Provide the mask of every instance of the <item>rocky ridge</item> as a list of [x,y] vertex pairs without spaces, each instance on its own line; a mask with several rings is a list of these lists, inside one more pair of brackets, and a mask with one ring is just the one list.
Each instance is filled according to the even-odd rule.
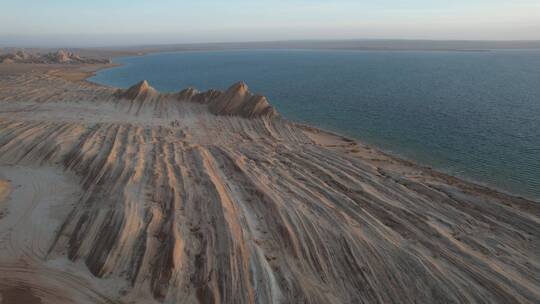
[[259,95],[255,95],[250,92],[248,87],[244,82],[239,82],[233,85],[224,92],[216,90],[209,90],[205,92],[200,92],[193,88],[188,88],[174,94],[160,93],[155,89],[149,85],[148,81],[144,80],[124,90],[118,90],[115,94],[116,97],[133,101],[142,101],[156,99],[160,98],[165,99],[174,99],[180,101],[189,101],[208,105],[208,110],[215,115],[230,116],[240,116],[246,118],[267,117],[272,118],[278,116],[278,112],[268,101],[266,97]]
[[107,59],[93,58],[82,57],[75,53],[63,50],[58,50],[58,51],[45,54],[32,54],[28,53],[23,50],[19,50],[18,52],[0,55],[0,63],[5,64],[21,63],[30,64],[107,64],[111,63],[111,59]]

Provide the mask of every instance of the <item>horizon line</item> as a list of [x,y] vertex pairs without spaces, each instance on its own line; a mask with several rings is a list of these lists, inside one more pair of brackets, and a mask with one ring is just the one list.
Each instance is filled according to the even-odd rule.
[[[269,43],[290,43],[315,42],[319,43],[344,42],[414,42],[453,43],[540,43],[540,39],[444,39],[422,38],[344,38],[338,39],[316,38],[285,39],[251,40],[235,40],[233,41],[213,40],[197,42],[167,42],[145,43],[135,43],[103,44],[95,45],[83,43],[77,43],[71,46],[63,43],[44,45],[41,43],[24,43],[21,45],[1,42],[2,37],[7,37],[0,35],[0,48],[26,48],[30,49],[35,48],[51,49],[64,48],[82,49],[136,47],[163,47],[186,46],[217,45],[223,45]],[[9,37],[20,37],[20,35],[6,35]],[[128,35],[137,35],[136,33]],[[39,35],[42,36],[49,36],[47,35]]]

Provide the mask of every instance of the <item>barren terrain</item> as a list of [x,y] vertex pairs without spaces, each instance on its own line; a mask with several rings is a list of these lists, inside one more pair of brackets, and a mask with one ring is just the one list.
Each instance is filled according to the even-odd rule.
[[[0,298],[9,303],[21,298],[27,303],[481,303],[538,303],[540,299],[540,203],[508,195],[400,160],[355,141],[311,127],[298,125],[280,117],[263,96],[252,96],[242,82],[225,92],[185,90],[177,94],[161,94],[144,81],[125,91],[80,81],[91,70],[47,69],[0,70]],[[80,77],[67,77],[74,72]]]

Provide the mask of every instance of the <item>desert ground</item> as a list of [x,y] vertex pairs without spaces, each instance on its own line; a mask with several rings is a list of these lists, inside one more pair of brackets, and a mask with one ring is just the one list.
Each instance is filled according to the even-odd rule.
[[13,64],[0,66],[0,303],[540,303],[540,203],[509,195],[402,160],[340,135],[289,121],[281,116],[263,96],[253,96],[243,82],[232,86],[227,92],[186,90],[176,93],[161,94],[144,81],[127,90],[96,85],[83,80],[98,69],[108,65],[51,65]]

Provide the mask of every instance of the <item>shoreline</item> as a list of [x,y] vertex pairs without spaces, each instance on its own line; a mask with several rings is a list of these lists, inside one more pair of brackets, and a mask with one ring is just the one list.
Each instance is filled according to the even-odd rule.
[[398,154],[399,153],[390,152],[371,144],[367,144],[360,139],[350,136],[343,135],[337,132],[299,122],[291,121],[294,124],[301,128],[303,128],[328,135],[337,138],[342,139],[344,143],[350,143],[354,142],[367,149],[375,152],[407,166],[413,167],[429,173],[441,176],[445,178],[454,180],[468,186],[470,186],[476,190],[486,192],[499,194],[504,196],[508,196],[540,204],[540,198],[534,198],[490,185],[473,179],[466,176],[455,175],[433,167],[433,166],[421,163],[417,161]]
[[[540,197],[536,198],[515,192],[511,190],[503,189],[469,177],[460,175],[455,175],[440,169],[435,168],[430,165],[424,164],[416,160],[410,159],[398,153],[387,151],[375,145],[365,143],[362,139],[351,136],[344,135],[337,132],[329,130],[302,122],[295,121],[282,116],[282,118],[302,128],[314,130],[320,133],[324,133],[341,139],[346,142],[354,142],[370,150],[376,151],[381,154],[394,160],[400,162],[404,165],[415,167],[424,171],[439,174],[447,178],[454,179],[469,185],[478,190],[497,193],[502,195],[509,196],[534,202],[540,204]],[[98,86],[116,89],[122,89],[115,87],[106,85],[88,80],[100,71],[123,66],[123,64],[113,62],[111,65],[101,66],[89,73],[82,81]],[[150,54],[185,52],[183,51],[173,51],[167,52],[157,51],[131,56],[120,55],[112,58],[113,60],[116,58],[135,57],[144,56]],[[190,52],[197,52],[206,50],[187,50]],[[181,90],[186,88],[178,88]]]

